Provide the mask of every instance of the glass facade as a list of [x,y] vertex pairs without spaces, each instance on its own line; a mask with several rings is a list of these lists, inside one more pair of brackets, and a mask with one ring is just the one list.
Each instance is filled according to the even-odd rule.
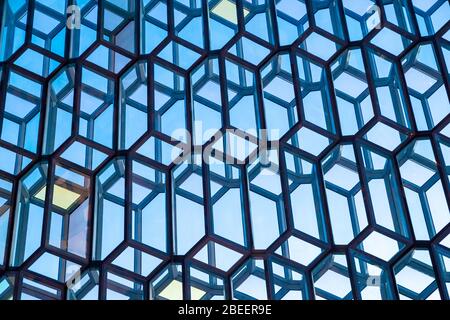
[[450,299],[450,4],[448,0],[0,0],[0,300],[82,300],[201,300],[422,299]]

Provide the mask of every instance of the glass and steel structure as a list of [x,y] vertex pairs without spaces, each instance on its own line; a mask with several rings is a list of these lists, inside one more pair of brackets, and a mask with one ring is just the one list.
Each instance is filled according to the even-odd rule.
[[253,299],[286,300],[337,299],[450,299],[450,2],[444,0],[0,0],[0,299],[80,300]]

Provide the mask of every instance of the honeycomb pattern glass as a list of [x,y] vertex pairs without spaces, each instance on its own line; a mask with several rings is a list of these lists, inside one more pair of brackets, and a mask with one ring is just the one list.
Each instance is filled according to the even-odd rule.
[[446,0],[19,0],[0,0],[0,251],[0,300],[194,300],[431,299],[450,300],[450,3]]

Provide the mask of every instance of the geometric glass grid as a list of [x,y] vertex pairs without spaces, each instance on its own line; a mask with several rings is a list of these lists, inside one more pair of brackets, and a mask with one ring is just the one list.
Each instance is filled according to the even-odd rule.
[[450,299],[450,3],[446,0],[101,0],[0,0],[0,300],[255,300],[347,300]]

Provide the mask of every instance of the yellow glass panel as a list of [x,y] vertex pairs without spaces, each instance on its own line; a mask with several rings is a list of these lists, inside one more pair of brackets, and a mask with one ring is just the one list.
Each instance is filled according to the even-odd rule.
[[45,199],[46,187],[44,186],[39,192],[35,194],[35,196],[36,198],[41,200],[44,201],[45,201]]
[[199,300],[204,296],[206,292],[197,288],[193,287],[191,287],[191,299],[194,300]]
[[[53,195],[53,205],[54,205],[66,210],[80,197],[80,195],[74,192],[64,188],[57,185],[54,186]],[[43,201],[45,201],[46,188],[45,186],[34,196],[37,198]]]
[[[158,295],[166,299],[171,300],[181,300],[183,299],[182,288],[182,284],[179,280],[174,280]],[[194,300],[200,300],[204,295],[206,293],[202,290],[192,287],[191,288],[191,299]]]
[[[217,4],[212,10],[213,13],[235,24],[237,24],[237,12],[235,3],[232,2],[228,0],[223,0]],[[248,10],[244,8],[244,17],[248,15],[249,11]]]

